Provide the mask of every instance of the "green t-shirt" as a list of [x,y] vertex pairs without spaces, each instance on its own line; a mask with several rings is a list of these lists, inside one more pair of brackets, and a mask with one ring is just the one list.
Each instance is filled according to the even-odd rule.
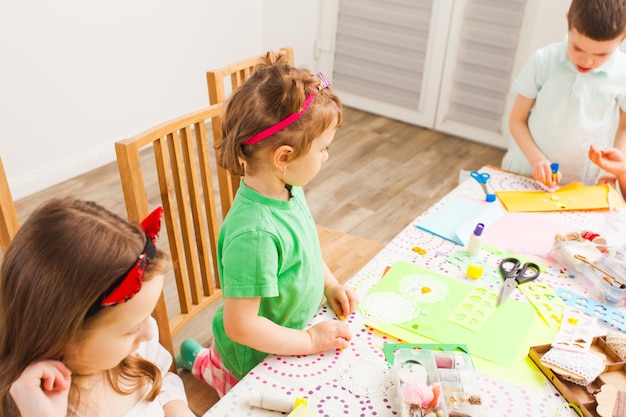
[[[277,200],[262,195],[242,183],[220,230],[218,242],[218,269],[224,298],[241,298],[262,297],[258,314],[282,326],[302,330],[318,310],[323,297],[324,283],[324,270],[319,241],[315,224],[306,202],[303,191],[300,187],[291,187],[291,197],[289,201]],[[216,348],[224,364],[236,378],[240,379],[265,358],[268,354],[237,343],[227,337],[224,330],[223,307],[219,307],[213,319],[213,330]]]

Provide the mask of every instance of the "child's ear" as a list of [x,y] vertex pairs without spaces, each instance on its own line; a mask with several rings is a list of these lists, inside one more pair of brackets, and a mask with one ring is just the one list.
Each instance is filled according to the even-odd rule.
[[293,147],[286,145],[282,145],[273,151],[273,164],[277,167],[281,172],[287,164],[293,160],[292,158],[294,151]]

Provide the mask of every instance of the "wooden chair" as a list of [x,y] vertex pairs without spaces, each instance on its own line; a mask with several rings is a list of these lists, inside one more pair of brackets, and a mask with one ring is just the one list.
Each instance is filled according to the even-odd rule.
[[14,203],[2,161],[0,157],[0,248],[3,254],[5,253],[19,226],[19,223]]
[[[252,57],[239,61],[218,69],[207,71],[206,73],[209,101],[211,105],[222,103],[227,99],[231,92],[235,90],[247,80],[253,72],[254,68],[261,58],[260,54]],[[229,172],[218,166],[217,173],[221,199],[222,211],[222,215],[225,217],[231,205],[239,185],[239,177],[234,178]],[[212,122],[213,137],[215,144],[219,144],[222,138],[221,123],[221,117],[217,116]],[[282,48],[275,52],[286,56],[290,65],[294,65],[294,57],[293,48]]]
[[[178,301],[180,312],[170,311],[173,303],[162,293],[153,314],[158,324],[161,342],[175,358],[173,337],[192,319],[221,299],[216,259],[218,228],[218,207],[213,182],[212,141],[207,139],[207,123],[218,114],[221,105],[213,105],[158,125],[132,137],[115,143],[119,172],[129,220],[139,222],[156,206],[163,205],[166,239],[160,238],[161,245],[168,243],[172,261],[176,290]],[[200,416],[218,400],[217,393],[207,384],[195,379],[188,371],[181,371],[191,409]],[[210,329],[210,321],[205,324]]]

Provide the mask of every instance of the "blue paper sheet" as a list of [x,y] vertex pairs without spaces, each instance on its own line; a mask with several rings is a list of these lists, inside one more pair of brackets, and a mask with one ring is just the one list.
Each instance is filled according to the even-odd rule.
[[441,206],[425,215],[416,226],[423,230],[441,237],[462,246],[466,246],[470,236],[474,229],[477,223],[482,223],[487,227],[499,219],[505,212],[504,208],[498,203],[490,203],[486,204],[460,196],[454,196]]

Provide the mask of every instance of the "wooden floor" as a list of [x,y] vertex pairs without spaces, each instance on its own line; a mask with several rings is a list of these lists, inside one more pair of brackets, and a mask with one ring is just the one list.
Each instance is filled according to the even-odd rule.
[[[487,164],[498,166],[505,151],[495,148],[353,109],[346,108],[344,124],[338,131],[330,150],[330,158],[321,171],[305,188],[310,209],[318,225],[382,244],[387,243],[413,219],[454,188],[458,182],[459,170],[473,170]],[[42,202],[52,197],[70,195],[99,202],[112,211],[125,217],[126,213],[116,164],[112,163],[18,201],[16,206],[21,223]],[[211,337],[210,322],[215,306],[192,321],[174,340],[176,347],[187,337],[193,337],[206,345]],[[195,381],[187,372],[181,372],[189,393],[201,397],[203,403],[195,411],[199,414],[217,399],[215,392],[199,381]],[[342,264],[340,260],[332,259],[339,273],[351,273],[348,265]],[[356,247],[354,254],[361,257],[360,261],[365,262],[364,255]],[[166,295],[175,291],[174,286],[165,286]],[[326,255],[332,257],[332,248],[326,248]],[[137,132],[128,132],[129,136]]]

